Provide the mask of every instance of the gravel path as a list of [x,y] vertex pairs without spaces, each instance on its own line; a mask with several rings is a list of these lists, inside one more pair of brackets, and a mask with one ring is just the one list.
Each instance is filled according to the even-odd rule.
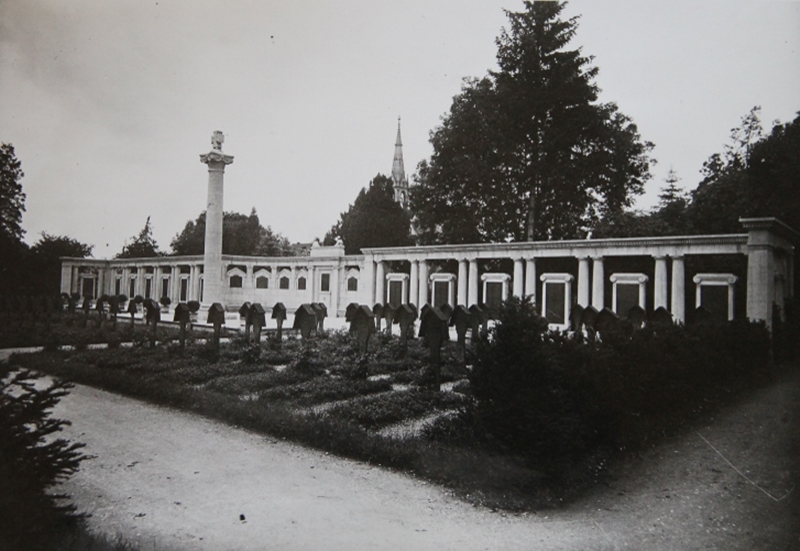
[[[563,510],[521,515],[507,515],[470,506],[439,489],[412,478],[274,440],[185,413],[157,407],[80,385],[56,407],[55,416],[73,421],[65,437],[87,443],[87,452],[96,455],[64,486],[81,509],[92,514],[90,525],[111,535],[120,534],[144,550],[317,550],[406,549],[423,550],[540,549],[545,550],[800,549],[796,494],[775,502],[764,491],[779,497],[789,491],[797,480],[796,446],[799,394],[797,379],[763,391],[759,396],[678,440],[665,444],[614,475],[610,486]],[[720,453],[759,486],[752,485],[723,460]]]

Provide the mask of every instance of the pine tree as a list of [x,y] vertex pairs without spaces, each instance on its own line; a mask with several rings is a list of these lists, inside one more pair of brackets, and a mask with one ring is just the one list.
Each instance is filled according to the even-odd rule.
[[122,252],[117,255],[117,258],[141,258],[163,256],[163,253],[158,250],[158,246],[152,235],[152,230],[150,222],[150,216],[148,216],[144,227],[136,237],[132,238],[131,242],[126,244],[123,248]]
[[429,163],[418,165],[417,185],[412,192],[412,206],[422,242],[497,241],[579,237],[602,217],[631,205],[631,196],[641,192],[649,174],[649,152],[653,145],[642,141],[635,125],[612,104],[597,103],[596,68],[591,66],[591,58],[566,47],[577,31],[577,18],[560,19],[564,4],[559,2],[525,2],[524,12],[507,12],[509,24],[497,40],[499,69],[484,78],[467,80],[441,125],[430,135],[434,151]]

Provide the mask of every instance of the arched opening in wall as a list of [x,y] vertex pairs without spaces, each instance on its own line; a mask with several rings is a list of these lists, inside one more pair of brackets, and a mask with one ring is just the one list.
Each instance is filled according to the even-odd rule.
[[288,290],[290,287],[290,281],[289,277],[283,276],[279,278],[279,288],[283,290]]
[[243,282],[243,278],[239,275],[234,275],[229,278],[229,286],[232,288],[242,288]]
[[268,277],[264,276],[260,276],[256,278],[256,288],[259,289],[268,289],[269,287],[269,281]]
[[297,280],[297,289],[300,290],[306,290],[306,278],[301,276]]

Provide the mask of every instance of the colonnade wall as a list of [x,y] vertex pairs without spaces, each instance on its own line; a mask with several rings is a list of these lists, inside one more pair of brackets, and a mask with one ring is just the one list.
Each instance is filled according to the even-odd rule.
[[[682,323],[699,305],[729,319],[746,317],[771,323],[775,304],[782,308],[794,291],[794,231],[773,218],[742,219],[746,233],[726,235],[583,240],[460,245],[443,245],[363,249],[363,255],[344,255],[343,246],[313,247],[309,257],[253,257],[221,255],[221,300],[228,309],[237,309],[244,302],[259,302],[267,308],[280,301],[291,311],[306,302],[323,302],[331,315],[343,315],[348,304],[404,303],[441,305],[493,305],[513,295],[529,297],[553,325],[565,325],[573,306],[609,308],[623,317],[634,304],[649,313],[663,307]],[[167,295],[173,303],[191,300],[203,302],[204,256],[104,260],[62,259],[62,292],[78,292],[82,295],[121,294],[157,299]]]

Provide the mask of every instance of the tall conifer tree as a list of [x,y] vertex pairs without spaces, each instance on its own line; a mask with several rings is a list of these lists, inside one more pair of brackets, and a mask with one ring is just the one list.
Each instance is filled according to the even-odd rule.
[[422,242],[516,241],[551,238],[581,237],[601,217],[629,206],[633,194],[641,193],[649,174],[649,152],[653,145],[642,141],[635,125],[612,104],[597,103],[596,69],[581,51],[565,49],[577,30],[577,18],[560,19],[565,4],[558,2],[525,2],[524,12],[507,12],[509,24],[496,41],[498,70],[481,79],[466,80],[460,94],[455,97],[450,112],[430,135],[434,151],[429,163],[420,163],[411,202]]

